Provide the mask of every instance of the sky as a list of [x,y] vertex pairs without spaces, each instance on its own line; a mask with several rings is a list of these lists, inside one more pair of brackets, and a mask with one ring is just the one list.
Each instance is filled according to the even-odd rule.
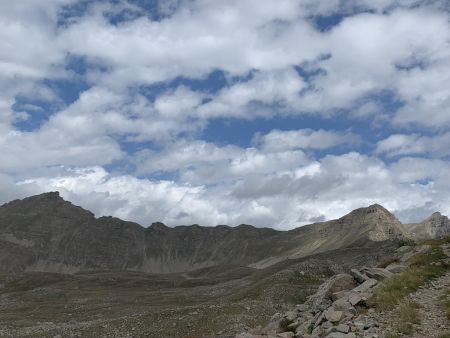
[[111,215],[147,226],[158,220],[170,226],[196,223],[205,226],[250,224],[260,227],[287,229],[340,217],[354,209],[379,202],[404,222],[419,222],[435,211],[450,215],[450,3],[446,0],[113,0],[22,0],[0,1],[0,203],[48,191],[60,191],[61,196],[99,215]]

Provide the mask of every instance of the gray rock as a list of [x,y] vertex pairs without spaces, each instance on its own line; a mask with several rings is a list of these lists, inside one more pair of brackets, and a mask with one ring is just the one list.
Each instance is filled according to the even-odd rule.
[[282,316],[290,322],[294,322],[297,318],[298,316],[298,312],[296,311],[289,311],[287,312]]
[[295,336],[296,335],[292,332],[284,332],[282,333],[278,333],[277,336],[281,338],[294,338]]
[[324,322],[321,326],[324,330],[327,330],[332,328],[333,326],[333,324],[329,321]]
[[368,299],[360,294],[351,294],[348,299],[349,303],[353,306],[359,305],[366,302],[367,300]]
[[353,289],[356,285],[354,278],[348,274],[339,274],[331,278],[321,285],[316,293],[310,298],[308,302],[313,309],[321,308],[325,309],[331,305],[332,297],[333,293],[336,293],[342,291],[349,290]]
[[302,312],[306,312],[310,310],[310,307],[306,304],[300,304],[296,306],[297,311]]
[[312,335],[313,337],[317,336],[318,337],[322,336],[324,331],[323,330],[320,326],[318,327],[317,327],[313,330]]
[[407,269],[407,266],[405,265],[394,263],[392,263],[386,267],[386,271],[387,270],[395,274],[395,273],[399,273]]
[[350,327],[348,325],[344,324],[339,324],[336,328],[335,327],[336,331],[343,333],[349,333],[350,329]]
[[412,250],[412,246],[409,246],[405,245],[407,246],[403,246],[397,249],[396,252],[400,254],[403,254]]
[[342,311],[347,311],[354,307],[353,306],[348,300],[348,298],[344,297],[338,300],[333,303],[333,307],[335,310]]
[[321,323],[325,321],[325,313],[323,312],[321,313],[320,313],[315,322],[314,325],[316,327],[320,325],[321,325]]
[[374,287],[378,282],[377,280],[373,279],[369,279],[357,287],[353,289],[353,291],[358,292],[366,292],[370,289]]
[[370,278],[366,276],[366,275],[360,272],[359,270],[355,269],[351,269],[350,273],[353,277],[358,283],[363,283]]
[[288,325],[287,328],[290,331],[294,331],[296,330],[298,326],[300,326],[301,323],[298,321],[294,321],[294,322]]
[[328,338],[356,338],[356,335],[353,333],[347,333],[336,332],[332,332],[325,337]]
[[309,333],[309,330],[311,323],[307,322],[300,325],[295,331],[296,336],[300,336],[300,337],[305,335]]
[[342,319],[343,315],[343,311],[339,311],[332,309],[334,308],[330,308],[324,312],[324,315],[327,320],[333,323],[337,323],[338,322]]
[[381,281],[385,279],[389,278],[393,276],[393,273],[387,270],[388,269],[376,268],[366,268],[365,267],[364,272],[368,277],[378,280],[376,281]]

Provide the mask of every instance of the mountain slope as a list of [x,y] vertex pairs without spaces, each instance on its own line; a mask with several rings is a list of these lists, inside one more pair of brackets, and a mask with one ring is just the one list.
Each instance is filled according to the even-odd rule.
[[200,268],[223,265],[266,267],[285,259],[305,257],[312,254],[354,246],[363,246],[370,242],[390,240],[407,235],[407,231],[399,221],[385,209],[378,205],[356,210],[338,220],[310,225],[285,232],[243,225],[233,228],[225,226],[209,227],[201,227],[197,225],[170,228],[158,222],[148,228],[112,217],[104,217],[96,218],[92,213],[63,200],[58,193],[53,192],[14,201],[0,207],[0,271],[39,271],[72,273],[82,271],[105,270],[129,270],[158,273],[191,271]]

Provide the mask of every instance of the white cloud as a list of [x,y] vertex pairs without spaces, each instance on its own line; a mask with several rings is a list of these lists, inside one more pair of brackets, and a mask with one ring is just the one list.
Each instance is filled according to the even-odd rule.
[[[309,162],[292,169],[261,175],[255,175],[253,171],[235,180],[220,183],[208,189],[204,186],[170,181],[153,181],[126,175],[111,175],[99,167],[71,170],[49,177],[37,177],[24,181],[29,186],[37,186],[39,191],[60,190],[65,198],[92,210],[98,215],[113,215],[146,225],[160,219],[170,225],[198,223],[205,225],[227,224],[234,225],[245,223],[286,229],[312,222],[311,220],[322,218],[336,218],[356,208],[374,203],[380,203],[401,216],[404,221],[419,220],[426,217],[429,210],[438,210],[449,215],[449,200],[447,192],[450,184],[450,163],[445,161],[417,159],[405,159],[388,166],[378,159],[355,153],[349,153],[338,156],[327,156],[319,161]],[[415,213],[408,212],[415,209]]]
[[437,157],[445,157],[450,155],[450,150],[449,146],[450,142],[450,133],[448,132],[443,134],[434,136],[421,136],[417,134],[406,135],[400,134],[392,135],[377,143],[376,154],[387,154],[388,156],[411,155],[420,155],[418,154],[431,155]]
[[204,141],[179,141],[160,151],[144,151],[137,153],[135,160],[138,175],[147,174],[176,171],[179,175],[182,182],[189,182],[195,184],[216,184],[221,182],[234,180],[289,170],[296,168],[310,161],[303,151],[299,150],[268,152],[255,148],[240,148],[236,146],[229,145],[221,147]]
[[254,139],[254,142],[261,145],[262,148],[269,151],[296,149],[317,149],[321,150],[338,147],[344,145],[354,145],[360,143],[360,137],[351,133],[321,130],[301,129],[303,130],[293,130],[289,131],[273,130],[269,133],[265,135],[258,134]]
[[[0,3],[0,170],[1,200],[38,191],[61,189],[64,196],[97,212],[137,220],[145,224],[160,219],[172,225],[197,222],[208,225],[243,222],[287,228],[316,219],[337,217],[356,207],[378,202],[408,218],[412,210],[423,210],[412,217],[433,209],[449,213],[447,193],[450,180],[447,160],[450,119],[450,23],[445,1],[387,0],[365,1],[295,1],[217,0],[169,1],[158,9],[167,17],[157,22],[144,15],[113,24],[105,14],[118,14],[124,9],[136,13],[136,8],[125,1],[95,3],[87,10],[58,27],[59,13],[69,0],[25,1]],[[253,119],[295,115],[331,118],[326,123],[340,125],[338,119],[345,117],[363,123],[370,119],[385,130],[394,127],[398,133],[378,142],[374,155],[435,157],[442,159],[401,158],[389,165],[377,158],[353,152],[316,159],[314,149],[330,152],[332,148],[356,149],[359,130],[330,131],[306,129],[270,132],[255,139],[253,147],[243,148],[230,144],[219,145],[199,139],[208,122],[215,119]],[[23,97],[58,104],[58,110],[32,132],[19,131],[13,124],[37,112],[33,106],[14,106]],[[216,93],[168,83],[174,79],[205,79],[215,69],[225,73],[227,84]],[[176,173],[176,181],[153,181],[119,173],[111,175],[103,167],[115,160],[133,161],[139,175]],[[50,82],[57,79],[86,81],[90,87],[82,91],[78,99],[66,106]],[[344,15],[340,23],[322,32],[314,25],[312,15]],[[79,56],[90,65],[85,76],[65,69],[71,56]],[[397,111],[384,102],[387,92],[401,108]],[[125,140],[141,151],[133,154],[123,146]],[[439,131],[435,136],[423,136],[424,127]],[[143,149],[147,141],[156,143],[155,150]],[[363,135],[362,141],[366,146],[372,138]],[[297,67],[301,67],[309,76],[300,76]],[[157,93],[154,99],[145,94],[153,90]],[[17,181],[27,179],[28,183],[17,187]]]

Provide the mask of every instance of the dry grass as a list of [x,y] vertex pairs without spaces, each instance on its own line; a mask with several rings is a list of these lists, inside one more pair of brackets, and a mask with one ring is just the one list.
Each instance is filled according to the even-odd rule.
[[383,260],[376,266],[380,268],[385,268],[391,264],[393,263],[397,263],[399,262],[399,258],[397,257],[395,257],[391,256],[393,257],[388,257],[383,259]]
[[416,324],[420,324],[420,317],[418,309],[421,307],[417,303],[409,301],[400,305],[399,310],[399,315],[398,322],[396,326],[396,330],[400,333],[406,335],[412,333],[414,328],[413,325]]
[[449,267],[442,262],[447,257],[439,246],[434,243],[430,252],[418,254],[413,257],[411,267],[402,273],[391,278],[385,282],[385,286],[377,290],[369,301],[369,304],[381,311],[389,310],[395,307],[399,301],[409,294],[417,291],[419,287],[434,279],[443,275],[447,272]]

